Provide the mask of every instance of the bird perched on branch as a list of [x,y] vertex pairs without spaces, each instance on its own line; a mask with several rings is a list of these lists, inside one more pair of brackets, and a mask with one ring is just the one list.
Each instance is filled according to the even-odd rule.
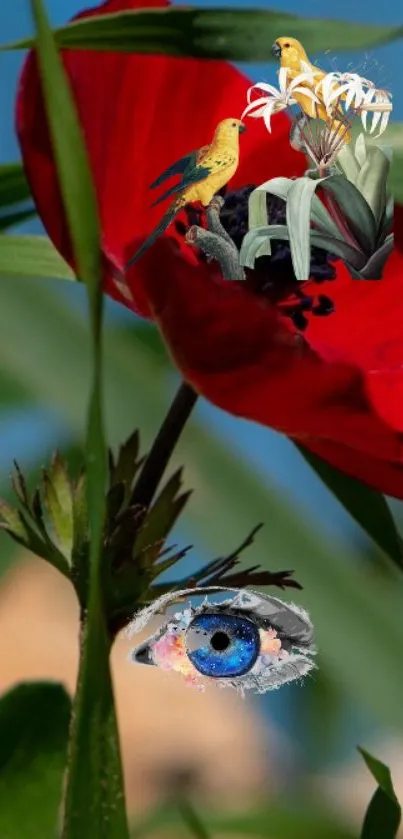
[[226,185],[236,172],[239,161],[239,135],[247,129],[239,119],[229,118],[222,121],[217,125],[212,142],[186,155],[174,163],[159,176],[149,188],[154,189],[172,176],[181,175],[181,179],[154,202],[153,207],[172,195],[177,196],[166,212],[157,226],[143,244],[126,265],[126,269],[138,260],[154,243],[165,231],[179,212],[188,204],[199,202],[205,207],[209,205],[213,197],[220,189]]
[[304,73],[311,74],[311,80],[305,79],[303,83],[305,87],[310,87],[320,103],[299,92],[293,92],[292,96],[299,105],[307,117],[323,120],[332,132],[342,135],[344,143],[348,143],[352,137],[345,124],[343,111],[337,102],[330,113],[325,106],[321,84],[327,75],[324,71],[311,63],[302,45],[297,39],[289,37],[279,37],[272,46],[272,55],[279,59],[281,67],[287,68],[289,82]]

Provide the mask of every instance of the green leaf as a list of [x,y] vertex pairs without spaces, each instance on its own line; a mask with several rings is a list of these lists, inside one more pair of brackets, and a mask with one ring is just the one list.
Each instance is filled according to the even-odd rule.
[[383,551],[402,569],[403,559],[402,541],[396,528],[395,522],[385,499],[382,494],[377,492],[364,484],[339,471],[323,460],[307,450],[302,446],[296,445],[300,453],[353,518]]
[[10,164],[4,164],[0,166],[0,207],[2,208],[25,201],[31,197],[29,186],[26,179],[23,167],[21,163],[12,163]]
[[111,470],[110,482],[111,486],[122,483],[125,489],[123,500],[128,501],[135,478],[141,465],[142,461],[139,457],[140,447],[140,439],[138,430],[135,430],[124,444],[120,447],[116,463]]
[[390,168],[390,160],[380,147],[373,146],[368,148],[366,159],[362,167],[356,183],[356,188],[360,191],[368,205],[371,209],[376,222],[377,228],[382,217],[386,204],[386,191],[388,176]]
[[[230,59],[240,61],[273,61],[271,45],[281,32],[288,31],[303,43],[308,53],[323,52],[325,42],[327,50],[360,50],[386,43],[403,36],[403,27],[372,26],[338,20],[305,18],[279,10],[241,9],[174,9],[129,11],[77,21],[56,30],[55,37],[59,45],[77,48],[120,51],[142,53],[159,53],[177,56],[190,56],[215,59]],[[3,49],[19,49],[33,46],[33,39],[25,39],[3,47]]]
[[[333,175],[323,180],[322,185],[323,189],[330,192],[335,198],[340,209],[348,224],[350,230],[362,251],[368,256],[372,254],[376,246],[377,234],[377,219],[372,211],[372,207],[366,200],[366,196],[361,194],[359,185],[362,172],[361,172],[355,186],[347,179],[341,175]],[[366,162],[364,169],[368,166]]]
[[182,484],[182,471],[178,470],[169,480],[157,498],[147,515],[144,524],[137,537],[133,549],[133,558],[139,557],[144,550],[150,546],[163,541],[169,533],[187,501],[190,494],[189,492],[179,494]]
[[62,794],[62,786],[65,767],[70,709],[70,700],[64,688],[60,685],[48,683],[32,683],[18,685],[0,699],[0,835],[5,839],[50,839],[56,835]]
[[323,179],[314,180],[307,178],[298,178],[289,189],[286,206],[286,217],[294,272],[297,280],[304,281],[309,279],[310,273],[311,251],[311,203],[315,191]]
[[20,512],[15,509],[4,500],[0,499],[0,526],[25,544],[27,544],[28,534]]
[[0,276],[9,277],[17,276],[36,277],[47,277],[56,279],[75,280],[76,278],[73,272],[54,247],[48,238],[44,236],[22,236],[9,235],[0,237]]
[[37,212],[35,208],[28,208],[22,210],[11,212],[4,214],[0,214],[0,232],[1,232],[10,228],[18,225],[36,216]]
[[[257,228],[247,233],[243,241],[240,253],[240,261],[242,266],[253,268],[256,257],[265,237],[275,240],[289,241],[289,231],[287,225],[272,225],[267,227]],[[324,249],[328,252],[340,257],[346,262],[351,263],[358,271],[365,266],[365,257],[357,250],[340,239],[336,239],[329,235],[312,230],[310,236],[311,244]]]
[[70,561],[72,556],[73,540],[73,511],[72,490],[66,466],[57,453],[53,458],[48,474],[44,469],[43,476],[44,494],[46,507],[54,535],[54,540],[64,556]]
[[[395,200],[399,203],[403,204],[403,122],[390,122],[386,131],[382,136],[385,146],[391,149],[392,153],[391,167],[388,182],[389,188]],[[379,144],[379,139],[374,139],[367,135],[366,141],[368,146]]]
[[395,793],[389,768],[362,748],[358,748],[370,772],[378,783],[378,787],[371,800],[366,813],[361,834],[361,839],[396,839],[401,820],[401,808]]

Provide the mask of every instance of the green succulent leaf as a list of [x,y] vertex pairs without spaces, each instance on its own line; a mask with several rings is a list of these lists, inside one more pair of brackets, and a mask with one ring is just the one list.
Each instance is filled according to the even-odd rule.
[[335,198],[352,234],[357,242],[360,249],[370,257],[376,247],[377,233],[377,220],[370,205],[359,189],[359,178],[355,187],[347,178],[340,175],[332,175],[322,181],[322,186],[325,191],[330,191]]
[[401,820],[401,807],[395,793],[392,781],[390,769],[383,763],[362,748],[357,747],[367,766],[377,783],[378,787],[371,800],[366,813],[361,834],[361,839],[396,839]]
[[372,146],[367,149],[367,155],[356,182],[356,187],[361,193],[371,210],[375,219],[377,228],[380,221],[386,205],[387,197],[386,193],[387,183],[390,167],[390,161],[387,155],[380,147]]
[[382,278],[384,267],[394,248],[394,237],[391,233],[386,239],[382,246],[372,255],[364,267],[358,272],[356,272],[356,278],[370,280],[378,280]]
[[28,534],[21,513],[2,499],[0,499],[0,525],[2,529],[7,530],[10,534],[12,536],[25,545],[27,545],[28,539]]
[[337,168],[341,169],[346,178],[355,186],[360,172],[360,165],[349,143],[342,146],[336,160]]

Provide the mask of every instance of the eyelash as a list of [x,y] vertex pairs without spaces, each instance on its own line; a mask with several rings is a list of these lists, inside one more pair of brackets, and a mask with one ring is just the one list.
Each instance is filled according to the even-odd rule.
[[[299,680],[316,667],[312,658],[316,654],[313,626],[306,611],[293,604],[287,604],[277,598],[257,592],[219,587],[213,587],[202,590],[188,589],[164,595],[135,616],[127,631],[129,637],[143,630],[153,616],[167,608],[175,599],[188,595],[199,595],[205,592],[232,592],[235,596],[221,603],[210,603],[206,597],[201,606],[191,606],[171,616],[156,633],[130,652],[131,661],[154,664],[164,670],[180,672],[188,685],[204,690],[206,684],[214,683],[221,687],[232,687],[242,694],[249,690],[256,693],[264,693],[292,681]],[[226,646],[216,647],[210,642],[219,634],[230,639]],[[215,626],[208,648],[197,640],[200,635],[207,636]],[[238,675],[230,664],[237,661],[245,666]],[[277,620],[269,621],[268,614],[277,615]],[[219,671],[217,676],[207,669]]]

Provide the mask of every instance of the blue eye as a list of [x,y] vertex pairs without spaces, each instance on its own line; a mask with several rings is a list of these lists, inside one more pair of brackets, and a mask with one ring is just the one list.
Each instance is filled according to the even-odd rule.
[[186,633],[185,643],[188,657],[196,669],[205,676],[220,678],[237,677],[245,674],[252,668],[258,657],[260,649],[260,639],[257,626],[252,621],[234,615],[212,614],[199,614],[190,624]]
[[[203,594],[229,592],[234,596],[219,603],[210,603],[207,598],[199,605],[194,607],[189,603],[188,607],[167,617],[165,624],[152,636],[144,641],[131,651],[130,658],[136,663],[156,666],[167,672],[173,671],[182,675],[186,683],[204,691],[205,683],[233,687],[243,694],[247,689],[261,694],[288,682],[300,679],[314,669],[315,644],[313,626],[306,612],[296,605],[285,603],[278,598],[259,592],[211,586],[203,588]],[[193,588],[168,592],[138,612],[127,631],[129,637],[143,630],[151,618],[164,611],[180,597],[200,595],[200,590]]]

